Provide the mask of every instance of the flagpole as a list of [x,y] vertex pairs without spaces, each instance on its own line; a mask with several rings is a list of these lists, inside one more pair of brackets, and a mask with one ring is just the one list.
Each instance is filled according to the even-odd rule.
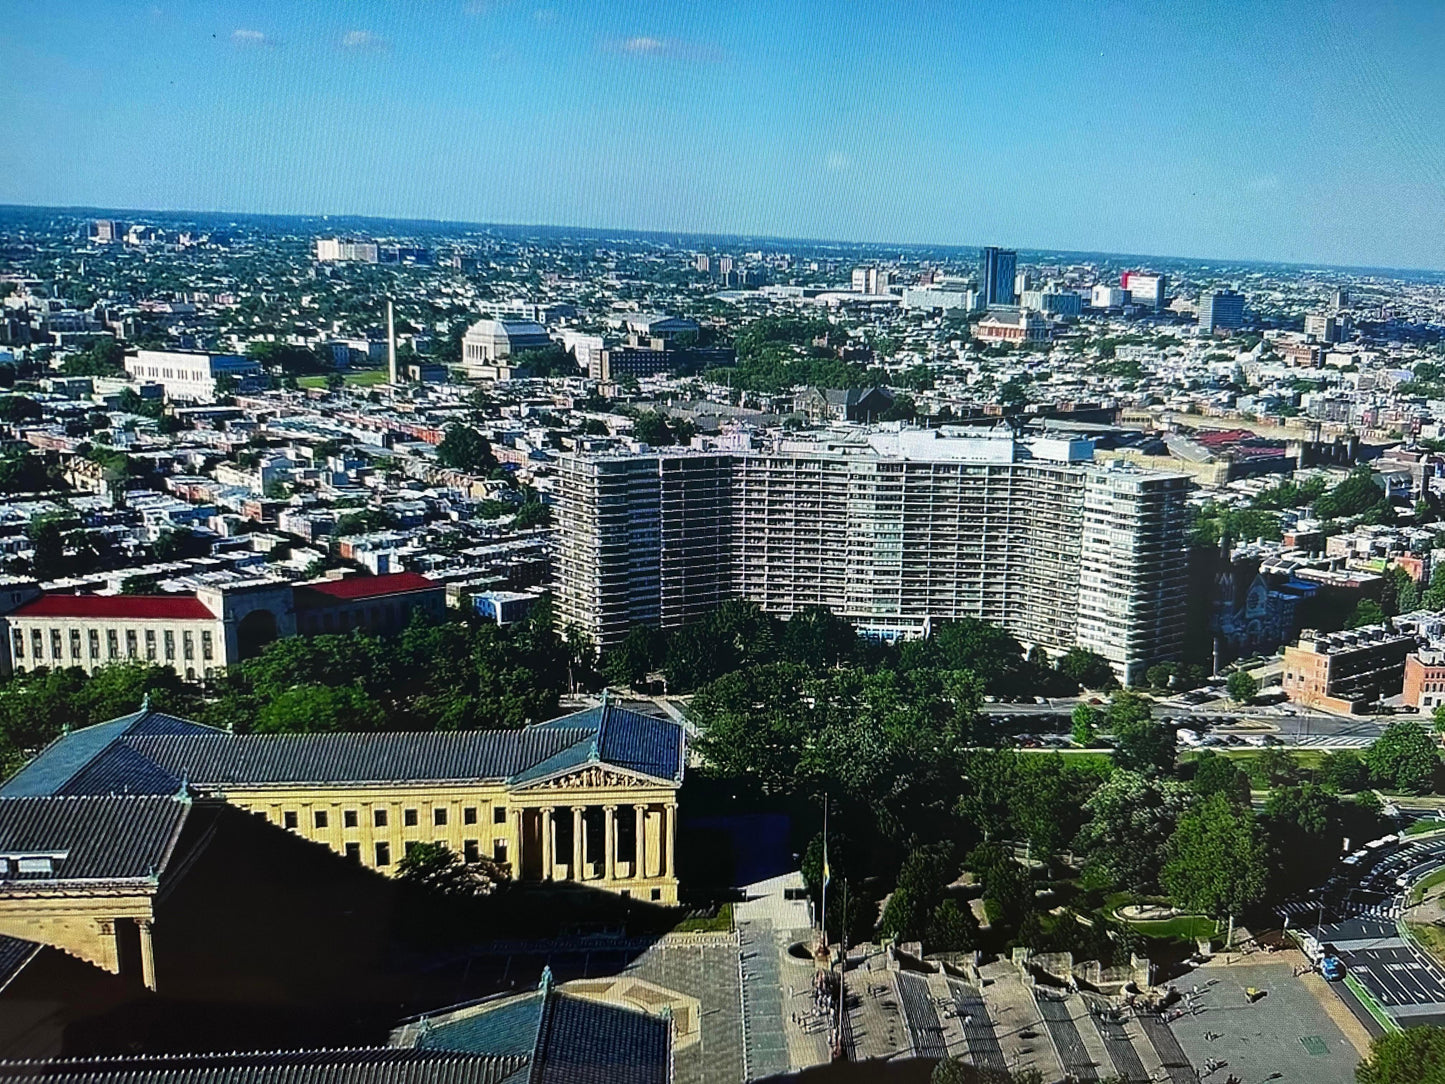
[[828,857],[828,799],[825,793],[823,840],[822,882],[821,905],[821,926],[822,943],[825,948],[828,943],[826,924],[827,889],[830,876]]

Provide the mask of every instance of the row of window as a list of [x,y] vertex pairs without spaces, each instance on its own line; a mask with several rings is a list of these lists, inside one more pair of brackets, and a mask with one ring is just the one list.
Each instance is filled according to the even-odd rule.
[[[317,809],[312,812],[312,828],[323,829],[330,827],[329,810]],[[389,822],[389,810],[383,806],[372,809],[373,827],[387,827]],[[354,809],[342,810],[342,827],[350,829],[359,827],[359,811]],[[438,827],[447,826],[449,813],[448,807],[434,807],[432,811],[432,825]],[[299,829],[300,816],[298,811],[288,810],[282,812],[282,822],[285,829]],[[414,808],[403,809],[403,826],[414,827],[419,826],[419,810]],[[462,824],[473,825],[478,823],[478,807],[464,807],[462,811]],[[504,806],[493,806],[492,823],[498,825],[506,825],[507,811]],[[264,811],[257,811],[260,816],[265,817]]]
[[[158,641],[157,629],[147,628],[144,632],[144,658],[156,662],[160,650],[166,662],[175,662],[177,655],[175,630],[164,629]],[[65,657],[66,637],[61,629],[52,627],[49,631],[50,658],[58,663]],[[38,663],[45,658],[46,637],[42,629],[33,627],[30,631],[30,656]],[[85,630],[84,645],[90,661],[102,659],[100,629]],[[106,629],[105,634],[105,658],[112,661],[121,658],[120,633],[115,629]],[[140,659],[141,636],[137,629],[125,629],[125,658]],[[68,636],[69,658],[77,662],[83,658],[82,629],[70,628]],[[196,649],[193,631],[183,630],[181,638],[181,652],[186,661],[194,661]],[[23,630],[15,627],[12,631],[12,650],[15,660],[26,658],[26,645]],[[202,631],[200,637],[201,658],[207,662],[214,659],[214,644],[212,631]]]
[[[391,848],[389,842],[376,842],[374,852],[374,861],[377,868],[391,865]],[[463,840],[463,857],[468,863],[481,861],[480,841],[475,839]],[[361,860],[361,844],[356,842],[347,842],[344,846],[344,856],[358,864]],[[494,845],[492,860],[498,862],[507,862],[507,840],[497,840]],[[405,854],[409,856],[417,845],[419,841],[408,841],[405,845]]]

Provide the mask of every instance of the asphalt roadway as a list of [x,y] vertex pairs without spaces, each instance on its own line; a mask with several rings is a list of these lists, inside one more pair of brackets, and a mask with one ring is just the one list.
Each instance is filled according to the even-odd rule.
[[[1404,1026],[1422,1024],[1445,1025],[1445,968],[1405,936],[1401,920],[1409,887],[1426,875],[1445,867],[1445,839],[1432,839],[1379,849],[1380,856],[1365,868],[1345,866],[1306,900],[1291,901],[1280,909],[1288,925],[1308,933],[1340,956],[1348,971],[1387,1012]],[[1348,1003],[1355,1000],[1341,993]]]

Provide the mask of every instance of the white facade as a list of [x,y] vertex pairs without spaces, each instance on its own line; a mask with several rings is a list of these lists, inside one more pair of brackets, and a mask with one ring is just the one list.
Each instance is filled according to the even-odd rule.
[[162,385],[167,399],[204,403],[214,402],[217,397],[217,378],[224,375],[234,380],[238,390],[244,391],[261,376],[261,367],[256,361],[237,355],[216,355],[199,352],[142,350],[134,357],[126,356],[124,363],[127,372],[136,383],[156,383]]
[[488,319],[479,321],[468,329],[462,340],[462,363],[467,376],[477,379],[510,380],[514,368],[507,363],[507,359],[525,350],[542,349],[551,345],[552,341],[543,327],[532,321],[509,321]]

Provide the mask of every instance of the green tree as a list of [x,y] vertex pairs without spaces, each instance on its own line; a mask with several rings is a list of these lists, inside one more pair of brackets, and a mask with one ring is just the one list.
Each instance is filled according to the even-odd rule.
[[1445,1029],[1431,1026],[1418,1026],[1396,1033],[1387,1033],[1372,1039],[1369,1056],[1355,1067],[1357,1084],[1445,1084]]
[[784,658],[816,669],[839,666],[853,657],[859,646],[857,631],[851,623],[822,606],[808,606],[796,612],[784,625],[778,642]]
[[1344,834],[1339,800],[1314,782],[1274,789],[1267,800],[1262,822],[1270,847],[1270,866],[1276,893],[1284,897],[1323,882],[1341,851]]
[[69,567],[62,524],[64,520],[60,517],[46,515],[33,518],[27,526],[26,533],[32,545],[31,567],[35,577],[41,581],[55,579],[67,574]]
[[497,462],[489,443],[477,430],[463,424],[453,424],[447,428],[443,439],[437,447],[437,459],[442,466],[450,469],[479,474],[488,473],[497,467]]
[[654,447],[663,447],[675,444],[675,436],[668,424],[667,416],[657,411],[646,411],[635,419],[632,431],[633,438]]
[[928,919],[924,940],[929,952],[952,952],[965,951],[978,946],[979,924],[970,907],[953,899],[949,898],[941,901],[933,910]]
[[1380,603],[1371,598],[1362,598],[1357,604],[1347,621],[1345,627],[1351,629],[1380,624],[1385,621],[1386,615]]
[[1084,803],[1083,809],[1088,818],[1077,837],[1075,846],[1085,858],[1090,883],[1146,893],[1157,888],[1160,872],[1168,853],[1168,844],[1178,818],[1191,797],[1186,787],[1176,781],[1155,779],[1137,772],[1122,769],[1114,771]]
[[447,897],[466,898],[490,894],[509,879],[509,872],[504,865],[488,860],[468,862],[441,842],[411,842],[397,867],[397,878],[403,883]]
[[1432,610],[1440,610],[1445,609],[1445,561],[1433,568],[1429,584],[1421,596],[1421,604],[1424,608]]
[[1104,690],[1116,687],[1118,683],[1112,668],[1107,660],[1101,655],[1085,648],[1075,647],[1065,652],[1057,661],[1056,668],[1070,679],[1086,689]]
[[1161,883],[1178,904],[1190,910],[1219,918],[1235,915],[1264,896],[1267,873],[1267,846],[1250,810],[1237,805],[1221,793],[1202,800],[1182,815],[1169,845],[1170,857],[1162,870]]
[[1382,735],[1367,749],[1364,758],[1374,785],[1393,792],[1416,794],[1425,794],[1432,790],[1440,762],[1437,747],[1423,727],[1414,722],[1398,721],[1390,724]]
[[1334,751],[1326,754],[1322,760],[1318,772],[1318,777],[1323,787],[1337,794],[1355,793],[1367,787],[1369,782],[1369,768],[1358,755],[1350,751]]
[[1115,763],[1125,770],[1144,772],[1173,773],[1176,757],[1176,740],[1171,728],[1153,718],[1151,703],[1147,698],[1128,690],[1120,690],[1114,694],[1106,713],[1106,721],[1115,739]]
[[1232,759],[1217,754],[1211,750],[1205,750],[1193,761],[1194,773],[1191,786],[1195,794],[1202,798],[1218,793],[1224,794],[1237,804],[1246,805],[1250,802],[1250,778]]
[[1096,739],[1098,729],[1103,719],[1102,714],[1094,707],[1086,703],[1078,703],[1071,712],[1071,739],[1077,745],[1086,747],[1092,745]]
[[1436,734],[1445,734],[1445,701],[1443,701],[1435,707],[1432,713],[1432,721]]
[[255,731],[263,733],[302,733],[380,730],[385,724],[385,714],[382,706],[356,686],[303,685],[286,690],[262,706],[257,716]]
[[1228,677],[1226,686],[1230,699],[1239,704],[1250,704],[1259,694],[1259,683],[1253,676],[1243,669],[1235,669]]
[[616,647],[605,651],[602,656],[602,668],[604,676],[610,684],[625,688],[640,686],[656,664],[660,640],[659,632],[651,626],[637,624],[631,627],[621,643]]

